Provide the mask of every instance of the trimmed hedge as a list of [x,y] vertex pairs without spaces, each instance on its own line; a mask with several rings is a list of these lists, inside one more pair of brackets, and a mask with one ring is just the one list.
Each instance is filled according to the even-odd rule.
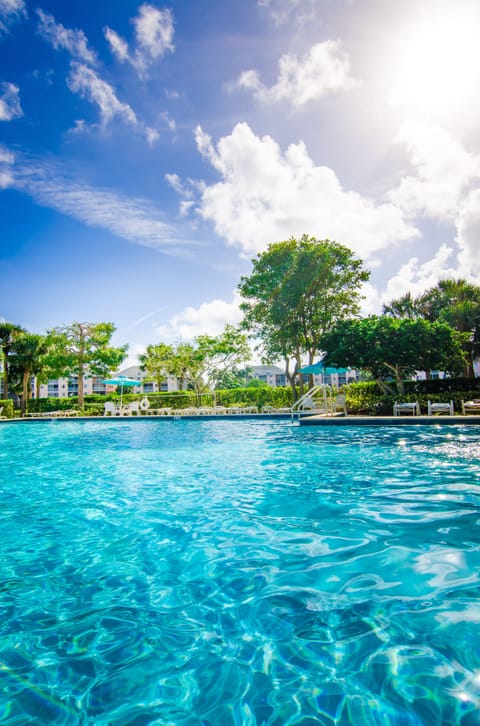
[[350,383],[344,387],[347,411],[351,414],[358,415],[393,415],[393,406],[396,401],[409,402],[419,401],[422,412],[427,413],[428,401],[435,402],[454,402],[455,413],[461,413],[462,409],[460,402],[480,397],[480,379],[442,379],[418,381],[405,381],[405,395],[396,394],[392,395],[384,394],[375,382]]
[[5,399],[7,400],[0,400],[0,407],[3,407],[2,414],[2,416],[4,416],[8,418],[14,418],[15,416],[13,400],[9,399]]
[[[461,401],[480,397],[480,379],[440,379],[425,381],[405,381],[405,395],[385,395],[374,382],[349,383],[341,389],[346,393],[346,405],[348,413],[359,415],[391,415],[395,401],[419,401],[422,411],[426,412],[428,399],[434,402],[448,402],[453,399],[456,412],[461,412]],[[122,399],[125,404],[147,397],[151,408],[169,407],[176,410],[194,406],[210,406],[214,404],[227,407],[238,405],[256,405],[261,412],[262,407],[269,405],[277,408],[291,406],[293,402],[291,387],[248,387],[215,391],[217,392],[199,395],[192,391],[163,392],[151,394],[138,394],[124,393]],[[30,399],[27,403],[27,412],[48,412],[56,410],[78,409],[78,402],[76,397],[61,399],[55,398]],[[116,393],[105,395],[86,395],[82,414],[87,415],[103,415],[105,401],[112,401],[119,403],[120,395]],[[4,407],[4,414],[10,417],[14,416],[12,400],[0,402]]]
[[[147,397],[151,408],[170,407],[175,410],[198,406],[210,406],[214,404],[221,406],[248,405],[255,405],[260,409],[267,404],[276,407],[290,406],[293,401],[292,393],[290,388],[269,388],[248,387],[243,388],[224,390],[198,395],[192,391],[163,392],[151,394],[137,394],[123,393],[122,400],[124,404]],[[78,409],[78,397],[63,398],[50,398],[30,399],[27,403],[27,412],[50,412],[55,410]],[[121,396],[115,392],[107,395],[85,395],[83,414],[92,416],[103,415],[105,401],[113,401],[118,404]]]

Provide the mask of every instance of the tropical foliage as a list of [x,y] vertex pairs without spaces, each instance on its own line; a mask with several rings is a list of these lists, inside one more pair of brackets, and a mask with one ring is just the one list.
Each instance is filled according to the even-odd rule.
[[329,240],[320,240],[304,235],[299,240],[293,239],[272,244],[252,261],[253,269],[249,277],[242,277],[238,288],[243,300],[241,307],[244,313],[243,327],[258,340],[265,361],[284,360],[287,377],[296,397],[295,380],[304,358],[311,364],[319,351],[321,338],[340,321],[353,317],[360,312],[361,285],[368,280],[369,274],[348,248]]
[[445,279],[415,298],[409,293],[384,306],[384,313],[397,318],[418,318],[433,322],[441,322],[447,324],[459,332],[465,334],[462,338],[462,347],[465,354],[464,371],[464,376],[473,376],[473,360],[480,352],[480,286],[470,283],[463,279]]
[[404,379],[419,370],[439,369],[451,373],[459,372],[464,362],[462,347],[463,337],[447,324],[407,318],[397,319],[386,316],[371,316],[363,319],[342,321],[329,333],[322,337],[322,347],[326,352],[325,361],[327,365],[359,368],[369,372],[384,392],[393,392],[388,384],[389,379],[393,379],[399,394],[404,394]]
[[251,354],[246,335],[234,326],[226,325],[222,333],[217,336],[200,335],[194,338],[193,344],[182,343],[177,346],[170,346],[163,343],[148,346],[145,354],[141,356],[141,366],[148,376],[159,383],[169,374],[178,377],[181,389],[184,384],[199,395],[217,388],[222,378],[248,360]]
[[78,405],[83,408],[84,398],[84,376],[106,376],[112,371],[116,370],[124,359],[128,346],[115,347],[111,346],[111,338],[116,329],[112,323],[74,323],[70,325],[62,326],[49,331],[47,337],[49,348],[48,363],[52,370],[56,372],[57,376],[78,375]]

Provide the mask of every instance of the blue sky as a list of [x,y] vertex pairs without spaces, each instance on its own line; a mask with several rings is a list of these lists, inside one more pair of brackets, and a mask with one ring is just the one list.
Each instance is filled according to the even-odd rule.
[[183,0],[167,3],[123,1],[0,0],[0,317],[37,332],[75,321],[110,321],[116,324],[115,344],[129,342],[131,360],[149,343],[188,340],[202,332],[219,333],[225,323],[240,320],[236,284],[250,269],[250,260],[270,243],[305,233],[335,240],[353,249],[373,273],[365,291],[364,313],[381,311],[381,304],[410,290],[419,293],[445,276],[463,276],[480,283],[480,134],[478,130],[480,55],[477,40],[480,21],[478,1],[308,0]]

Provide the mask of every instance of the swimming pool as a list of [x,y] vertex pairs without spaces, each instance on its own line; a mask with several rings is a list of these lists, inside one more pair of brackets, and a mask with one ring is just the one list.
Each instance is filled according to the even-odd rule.
[[479,723],[480,689],[480,427],[437,426],[309,428],[282,421],[141,421],[63,421],[0,425],[1,584],[0,597],[0,721],[7,724],[181,725],[351,725],[466,726]]

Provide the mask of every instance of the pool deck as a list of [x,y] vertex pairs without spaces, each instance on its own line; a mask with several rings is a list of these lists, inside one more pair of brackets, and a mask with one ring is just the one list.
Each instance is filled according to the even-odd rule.
[[415,416],[411,415],[403,416],[352,416],[354,415],[340,416],[310,415],[300,417],[300,424],[304,426],[343,426],[347,425],[366,426],[381,425],[385,426],[412,425],[465,425],[480,424],[480,415],[425,415]]
[[243,413],[239,414],[189,415],[173,414],[167,415],[113,416],[66,416],[45,414],[38,417],[4,419],[0,420],[0,424],[15,423],[31,424],[58,421],[100,421],[107,422],[111,421],[126,422],[137,420],[162,420],[166,421],[185,420],[290,420],[303,426],[390,426],[413,425],[480,425],[480,415],[436,415],[430,416],[426,415],[414,416],[410,415],[402,416],[366,416],[346,415],[327,416],[320,414],[313,414],[299,416],[295,412],[293,416],[289,413],[283,412],[281,413]]

